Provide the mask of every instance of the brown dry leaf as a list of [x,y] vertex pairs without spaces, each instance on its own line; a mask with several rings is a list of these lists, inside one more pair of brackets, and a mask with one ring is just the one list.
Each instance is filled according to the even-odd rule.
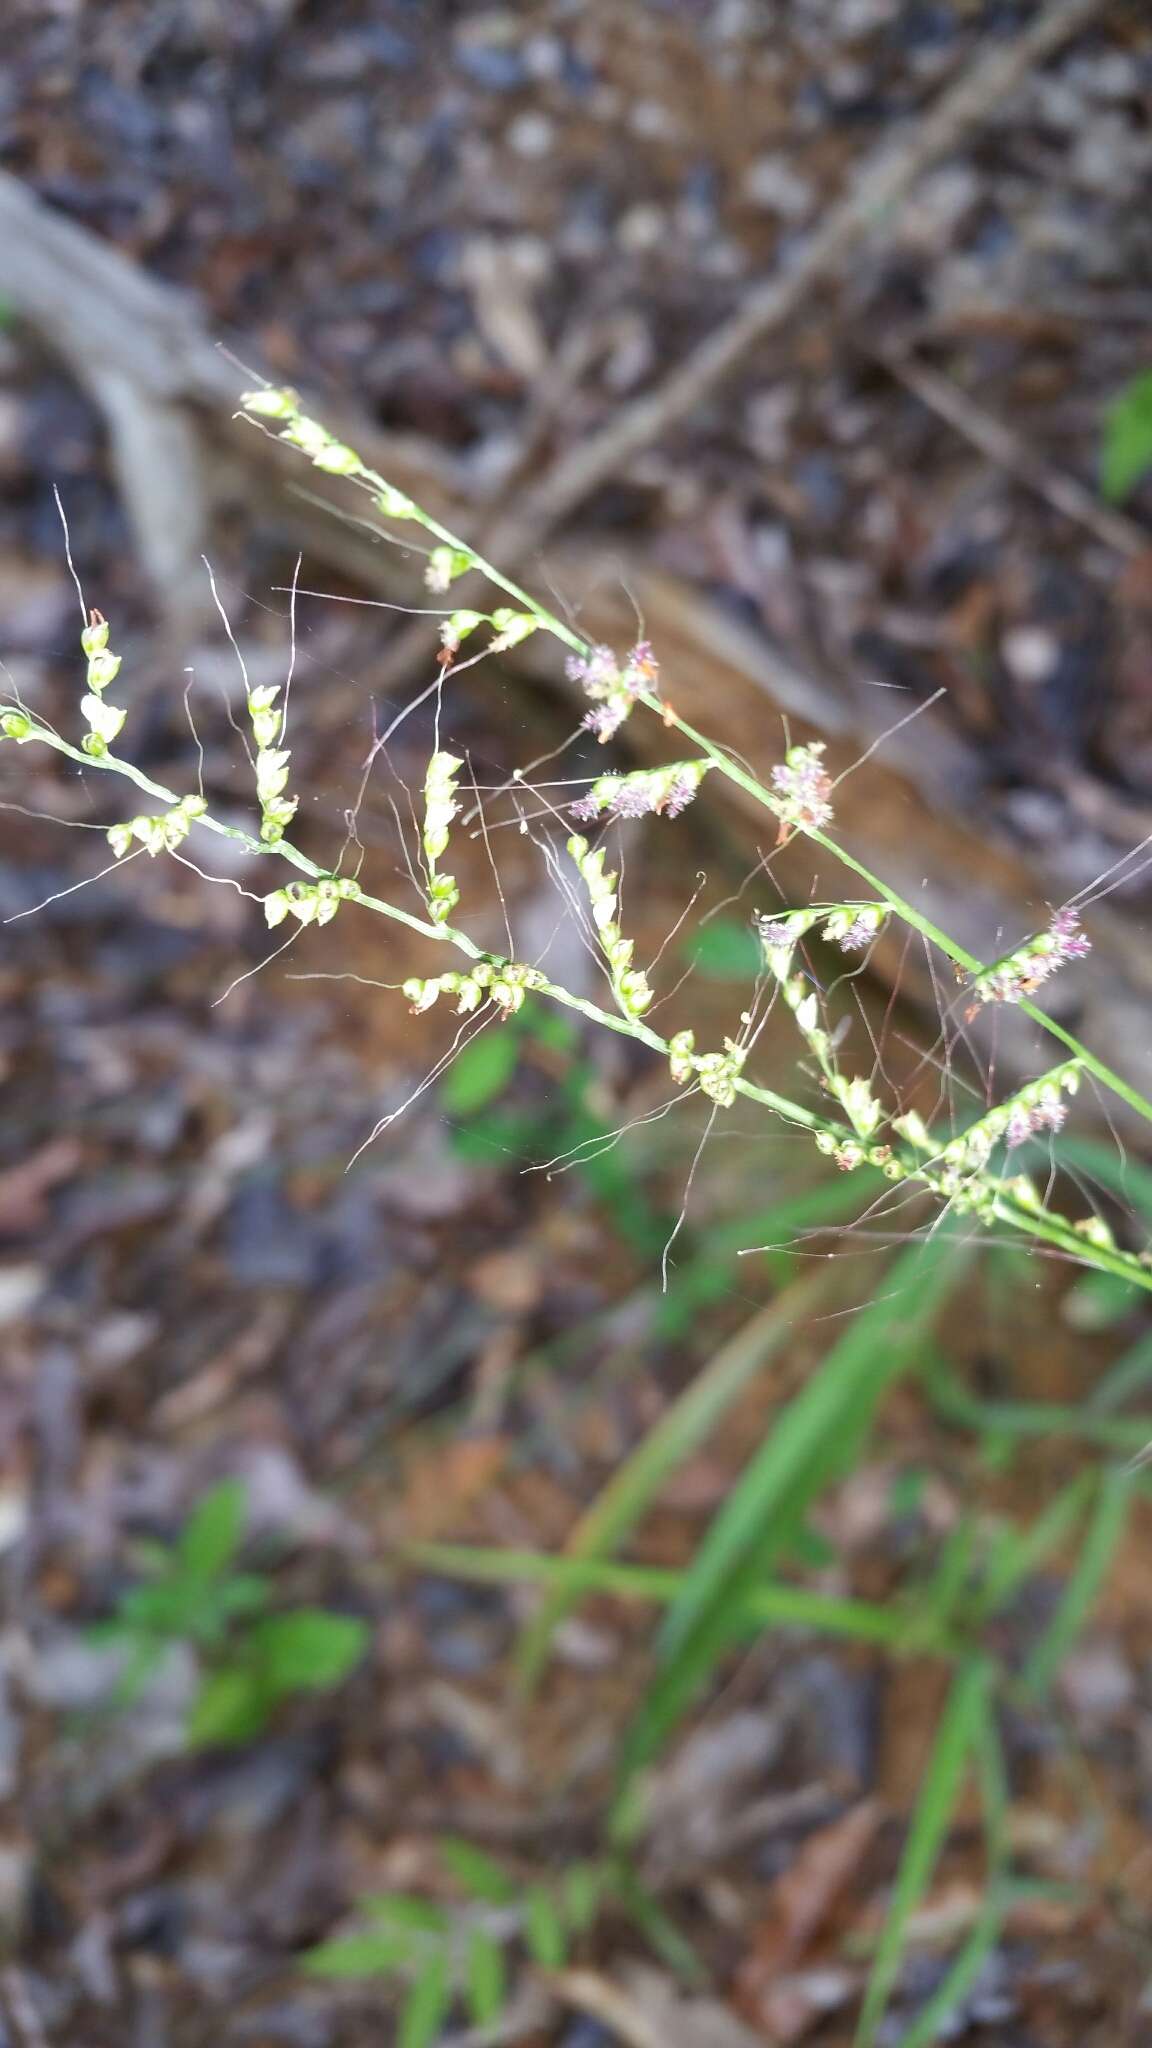
[[803,2041],[830,2013],[841,2010],[856,1993],[859,1979],[856,1972],[841,1967],[815,1967],[795,1974],[776,1975],[766,1984],[755,2013],[758,2035],[781,2048]]
[[876,1798],[866,1798],[807,1840],[789,1869],[775,1885],[772,1907],[779,1931],[776,1944],[777,1958],[793,1958],[805,1950],[822,1928],[857,1871],[883,1819],[883,1807]]
[[827,2008],[824,1987],[815,1984],[829,1973],[814,1972],[812,1985],[805,1991],[806,1977],[783,1978],[781,1969],[801,1956],[828,1921],[857,1872],[884,1816],[881,1801],[868,1797],[810,1837],[773,1888],[768,1910],[735,1981],[737,2008],[756,2023],[767,2026],[773,2038],[785,2041],[800,2039],[810,2022]]
[[437,1443],[421,1449],[408,1465],[402,1496],[395,1513],[395,1525],[409,1541],[435,1541],[457,1530],[478,1497],[488,1489],[504,1466],[508,1451],[508,1439],[497,1436],[468,1436],[449,1443]]

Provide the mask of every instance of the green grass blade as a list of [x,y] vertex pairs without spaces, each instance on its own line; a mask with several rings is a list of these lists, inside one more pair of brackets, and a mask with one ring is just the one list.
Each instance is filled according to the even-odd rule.
[[708,1984],[708,1973],[700,1957],[657,1898],[644,1886],[632,1870],[625,1868],[618,1873],[617,1890],[620,1901],[654,1953],[682,1983],[694,1988],[702,1988]]
[[1131,1156],[1119,1146],[1111,1146],[1100,1140],[1078,1136],[1063,1136],[1055,1141],[1054,1152],[1057,1164],[1075,1168],[1096,1179],[1116,1197],[1137,1209],[1145,1221],[1152,1220],[1152,1168]]
[[916,1606],[918,1621],[925,1626],[929,1639],[940,1636],[952,1623],[956,1612],[968,1589],[974,1560],[976,1533],[975,1523],[970,1513],[964,1512],[944,1538],[935,1568],[917,1593]]
[[882,1283],[879,1298],[858,1313],[832,1347],[816,1375],[778,1417],[726,1503],[712,1522],[663,1631],[660,1647],[666,1661],[673,1658],[766,1531],[775,1529],[780,1549],[832,1474],[847,1468],[884,1392],[911,1361],[947,1289],[954,1283],[958,1268],[957,1246],[943,1236],[900,1257]]
[[939,1379],[932,1391],[932,1403],[942,1420],[990,1438],[1018,1439],[1070,1437],[1122,1455],[1133,1455],[1149,1437],[1148,1417],[1124,1417],[1095,1413],[1087,1406],[982,1400]]
[[1145,1390],[1152,1379],[1152,1332],[1148,1332],[1128,1349],[1109,1369],[1088,1397],[1088,1409],[1095,1414],[1111,1414],[1136,1393]]
[[1095,1487],[1096,1476],[1092,1471],[1079,1474],[1058,1493],[1040,1516],[1023,1531],[1015,1530],[999,1556],[989,1565],[973,1604],[973,1618],[978,1623],[986,1620],[1009,1602],[1023,1583],[1065,1539],[1083,1512]]
[[895,1378],[915,1359],[931,1319],[958,1272],[963,1249],[941,1236],[896,1261],[877,1299],[858,1315],[831,1349],[817,1374],[784,1410],[709,1529],[669,1613],[659,1645],[663,1665],[647,1693],[624,1743],[617,1821],[628,1813],[628,1781],[653,1757],[725,1653],[744,1631],[747,1601],[768,1589],[762,1583],[827,1483],[850,1465],[880,1400]]
[[942,2038],[943,2029],[978,1978],[985,1961],[999,1938],[1011,1897],[1007,1882],[1008,1842],[1008,1792],[1003,1755],[992,1712],[985,1714],[977,1734],[977,1760],[985,1819],[987,1874],[984,1896],[974,1924],[946,1974],[909,2029],[902,2034],[896,2048],[929,2048]]
[[[585,1561],[575,1567],[565,1559],[534,1552],[474,1548],[459,1545],[411,1544],[403,1548],[404,1560],[443,1576],[481,1584],[558,1583],[579,1576],[581,1593],[601,1593],[666,1605],[676,1600],[687,1574],[663,1568]],[[759,1630],[763,1625],[796,1626],[896,1648],[909,1632],[909,1622],[895,1607],[814,1593],[792,1586],[774,1585],[750,1587],[740,1607],[739,1630]]]
[[1026,1662],[1021,1682],[1025,1696],[1034,1699],[1042,1696],[1052,1682],[1094,1606],[1126,1526],[1135,1487],[1135,1475],[1124,1471],[1111,1471],[1100,1476],[1096,1506],[1088,1522],[1077,1557],[1056,1613]]
[[566,1545],[565,1557],[574,1561],[570,1579],[561,1572],[547,1600],[524,1633],[518,1659],[519,1674],[526,1687],[534,1683],[546,1661],[555,1629],[584,1589],[577,1563],[610,1555],[627,1538],[669,1477],[704,1441],[739,1395],[794,1331],[827,1287],[827,1276],[823,1273],[787,1293],[751,1318],[719,1352],[668,1410],[582,1516]]
[[974,1659],[958,1671],[943,1713],[910,1826],[889,1909],[867,1987],[856,2034],[856,2048],[873,2048],[888,2000],[899,1973],[908,1924],[926,1894],[953,1820],[969,1765],[980,1742],[987,1719],[991,1670],[985,1659]]

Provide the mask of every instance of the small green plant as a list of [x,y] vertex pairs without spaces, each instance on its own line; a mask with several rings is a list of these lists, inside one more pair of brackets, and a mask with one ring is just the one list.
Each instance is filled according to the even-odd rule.
[[335,1687],[347,1676],[365,1651],[368,1629],[362,1620],[307,1606],[273,1613],[274,1583],[266,1573],[236,1570],[246,1519],[246,1493],[240,1482],[225,1480],[201,1496],[172,1545],[147,1543],[138,1550],[146,1576],[122,1595],[114,1615],[90,1631],[94,1640],[123,1649],[126,1659],[112,1696],[120,1709],[137,1699],[173,1645],[190,1645],[198,1660],[202,1681],[188,1717],[187,1734],[190,1745],[242,1743],[260,1734],[280,1702],[298,1693]]
[[626,1916],[677,1973],[691,1980],[699,1975],[696,1957],[651,1895],[620,1855],[571,1864],[552,1881],[523,1883],[468,1841],[445,1839],[439,1845],[440,1858],[463,1901],[450,1905],[414,1894],[375,1895],[360,1901],[358,1930],[322,1943],[307,1954],[304,1965],[313,1975],[348,1980],[395,1978],[402,1994],[395,2048],[432,2048],[455,2005],[464,2009],[478,2029],[496,2025],[507,2008],[511,1978],[518,1963],[526,1959],[545,1971],[563,1970],[581,1941],[607,1910]]
[[1126,384],[1106,409],[1101,452],[1100,481],[1105,496],[1116,503],[1128,497],[1152,467],[1152,369],[1139,375]]
[[[581,1050],[579,1034],[570,1019],[546,1008],[531,996],[499,1032],[488,1032],[470,1041],[457,1056],[439,1089],[442,1107],[454,1121],[453,1146],[461,1158],[487,1163],[502,1153],[561,1170],[571,1168],[606,1209],[623,1237],[642,1257],[658,1253],[670,1223],[655,1213],[627,1152],[616,1144],[612,1125],[595,1103],[603,1087],[595,1060]],[[545,1095],[534,1100],[528,1092],[516,1100],[512,1083],[531,1065],[543,1070],[549,1084]]]

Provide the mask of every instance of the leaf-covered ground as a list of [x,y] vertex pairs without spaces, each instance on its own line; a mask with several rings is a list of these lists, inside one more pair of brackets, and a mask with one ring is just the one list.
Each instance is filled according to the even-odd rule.
[[[443,1841],[463,1835],[529,1891],[602,1854],[618,1756],[653,1670],[654,1606],[621,1590],[590,1594],[561,1619],[532,1699],[515,1682],[540,1586],[479,1584],[411,1554],[436,1542],[550,1555],[703,1370],[749,1345],[743,1389],[668,1473],[623,1554],[680,1575],[785,1401],[810,1385],[851,1304],[884,1293],[888,1239],[807,1236],[855,1214],[846,1183],[742,1113],[702,1160],[666,1299],[653,1282],[702,1127],[694,1112],[645,1125],[667,1088],[640,1050],[530,1019],[423,1096],[363,1154],[365,1135],[419,1085],[449,1032],[383,989],[428,966],[417,942],[349,916],[277,959],[251,901],[146,855],[105,876],[108,791],[8,745],[0,756],[2,957],[0,1191],[4,1564],[0,2013],[6,2040],[50,2048],[352,2048],[394,2038],[395,1986],[306,1976],[303,1952],[358,1929],[357,1899],[396,1892],[469,1909]],[[139,6],[13,11],[0,124],[2,160],[56,204],[185,287],[284,375],[320,382],[454,458],[481,503],[620,405],[737,305],[749,280],[816,221],[865,149],[1028,7],[891,4],[663,7]],[[973,800],[1002,829],[1056,848],[1073,888],[1139,836],[1149,777],[1148,554],[1126,559],[956,432],[882,356],[895,345],[1094,490],[1105,403],[1147,364],[1152,52],[1139,9],[1118,5],[917,189],[913,204],[734,385],[598,497],[589,524],[704,588],[850,698],[874,679],[948,692]],[[611,1903],[556,1973],[525,1957],[519,1932],[503,2039],[554,2048],[848,2044],[949,1681],[945,1660],[774,1624],[730,1658],[699,1715],[658,1756],[638,1859],[658,1929]],[[1085,1502],[982,1639],[1002,1670],[1024,1672],[1054,1622],[1110,1479],[1141,1439],[1142,1318],[1042,1267],[995,1260],[965,1275],[876,1436],[829,1488],[781,1565],[786,1584],[889,1608],[952,1597],[966,1512],[1031,1530],[1081,1478]],[[1125,2048],[1148,2035],[1152,1669],[1146,1519],[1138,1502],[1054,1687],[1003,1715],[1013,1891],[998,1935],[940,2037],[992,2048]],[[198,774],[235,816],[250,804],[250,773],[224,707],[240,699],[235,657],[215,628],[176,648],[157,627],[95,418],[31,335],[0,333],[0,647],[11,684],[63,724],[80,690],[77,616],[51,487],[59,486],[86,597],[117,622],[138,759],[183,787]],[[210,1486],[232,1476],[245,1485],[248,1568],[268,1572],[279,1608],[324,1608],[367,1624],[369,1651],[339,1690],[288,1699],[250,1744],[189,1752],[195,1670],[178,1654],[130,1709],[108,1712],[109,1650],[93,1639]],[[338,849],[381,719],[381,615],[301,600],[293,743],[309,846]],[[987,1835],[971,1790],[950,1818],[942,1861],[910,1915],[882,2043],[899,2042],[983,1912]],[[630,927],[651,958],[706,871],[709,907],[742,885],[748,863],[695,814],[628,847]],[[221,535],[213,567],[253,683],[284,679],[292,566],[248,506]],[[480,781],[549,752],[571,718],[488,665],[452,715]],[[356,814],[368,864],[391,885],[433,735],[430,708],[407,723]],[[745,901],[713,927],[692,985],[693,1016],[719,1040],[739,1006]],[[556,925],[556,897],[530,844],[505,831],[494,849],[509,913],[527,951]],[[763,1320],[833,1243],[845,1254],[782,1346]],[[476,934],[498,945],[502,919],[483,842],[461,848]],[[869,1014],[891,1063],[920,1023],[876,988]],[[628,1122],[622,1145],[561,1173],[525,1172]]]

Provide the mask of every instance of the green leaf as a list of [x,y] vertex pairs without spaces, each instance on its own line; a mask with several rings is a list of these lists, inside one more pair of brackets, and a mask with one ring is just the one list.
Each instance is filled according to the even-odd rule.
[[396,2048],[431,2048],[443,2028],[451,2003],[452,1985],[446,1952],[442,1951],[430,1956],[413,1985],[402,2010],[397,2036]]
[[567,1936],[563,1921],[553,1898],[549,1892],[541,1887],[534,1887],[527,1893],[526,1901],[525,1938],[530,1954],[541,1968],[550,1970],[562,1968],[567,1952]]
[[505,1025],[485,1030],[460,1051],[440,1086],[440,1103],[447,1114],[459,1117],[473,1116],[492,1102],[506,1089],[516,1069],[521,1053],[519,1036]]
[[214,1593],[215,1603],[223,1616],[232,1619],[247,1617],[260,1612],[269,1604],[273,1590],[271,1582],[266,1578],[257,1574],[238,1574],[224,1581]]
[[361,1901],[362,1910],[396,1930],[403,1930],[410,1936],[442,1936],[448,1928],[449,1917],[445,1909],[421,1897],[405,1894],[377,1894]]
[[908,1924],[927,1891],[956,1812],[966,1773],[989,1713],[990,1666],[981,1658],[959,1669],[945,1706],[912,1820],[862,2008],[856,2039],[857,2048],[872,2048],[889,1996],[898,1976]]
[[242,1481],[227,1478],[204,1494],[191,1512],[177,1540],[176,1552],[181,1564],[189,1575],[201,1580],[209,1580],[220,1575],[234,1558],[243,1535],[247,1512],[247,1493]]
[[302,1959],[304,1969],[317,1976],[353,1979],[389,1973],[405,1962],[410,1952],[410,1945],[405,1939],[383,1932],[365,1932],[335,1939],[318,1945],[306,1952]]
[[465,1984],[470,2009],[477,2026],[486,2027],[494,2024],[502,2014],[506,1996],[506,1964],[501,1944],[481,1928],[474,1928],[469,1935],[465,1961]]
[[1100,469],[1101,488],[1105,496],[1115,502],[1127,497],[1152,466],[1152,371],[1148,371],[1130,381],[1108,407],[1105,416]]
[[587,1932],[596,1918],[606,1886],[607,1874],[603,1865],[594,1863],[577,1863],[566,1870],[561,1881],[561,1894],[564,1920],[574,1933]]
[[439,1853],[451,1872],[472,1897],[489,1904],[506,1904],[516,1896],[516,1886],[505,1871],[492,1859],[468,1842],[454,1838],[446,1838],[439,1843]]
[[1079,1544],[1075,1566],[1066,1583],[1061,1600],[1045,1632],[1031,1652],[1022,1675],[1022,1688],[1026,1696],[1036,1700],[1050,1686],[1091,1612],[1125,1530],[1135,1486],[1134,1474],[1122,1470],[1104,1472],[1100,1479],[1096,1505]]
[[521,1029],[539,1045],[561,1053],[574,1051],[579,1043],[579,1030],[574,1020],[562,1011],[548,1006],[540,998],[529,996],[519,1019]]
[[251,1629],[247,1646],[256,1666],[261,1684],[275,1697],[301,1690],[325,1689],[340,1684],[364,1654],[370,1632],[364,1620],[315,1608],[302,1608],[266,1618]]
[[700,926],[689,942],[688,951],[698,972],[709,979],[746,981],[755,979],[764,965],[760,943],[749,924],[732,918],[717,917]]
[[238,1744],[249,1741],[261,1732],[267,1718],[266,1699],[253,1672],[237,1664],[208,1674],[190,1714],[187,1731],[189,1743],[194,1746]]
[[168,1637],[181,1638],[189,1634],[190,1610],[187,1585],[176,1579],[157,1579],[129,1588],[121,1598],[118,1618],[129,1631]]

